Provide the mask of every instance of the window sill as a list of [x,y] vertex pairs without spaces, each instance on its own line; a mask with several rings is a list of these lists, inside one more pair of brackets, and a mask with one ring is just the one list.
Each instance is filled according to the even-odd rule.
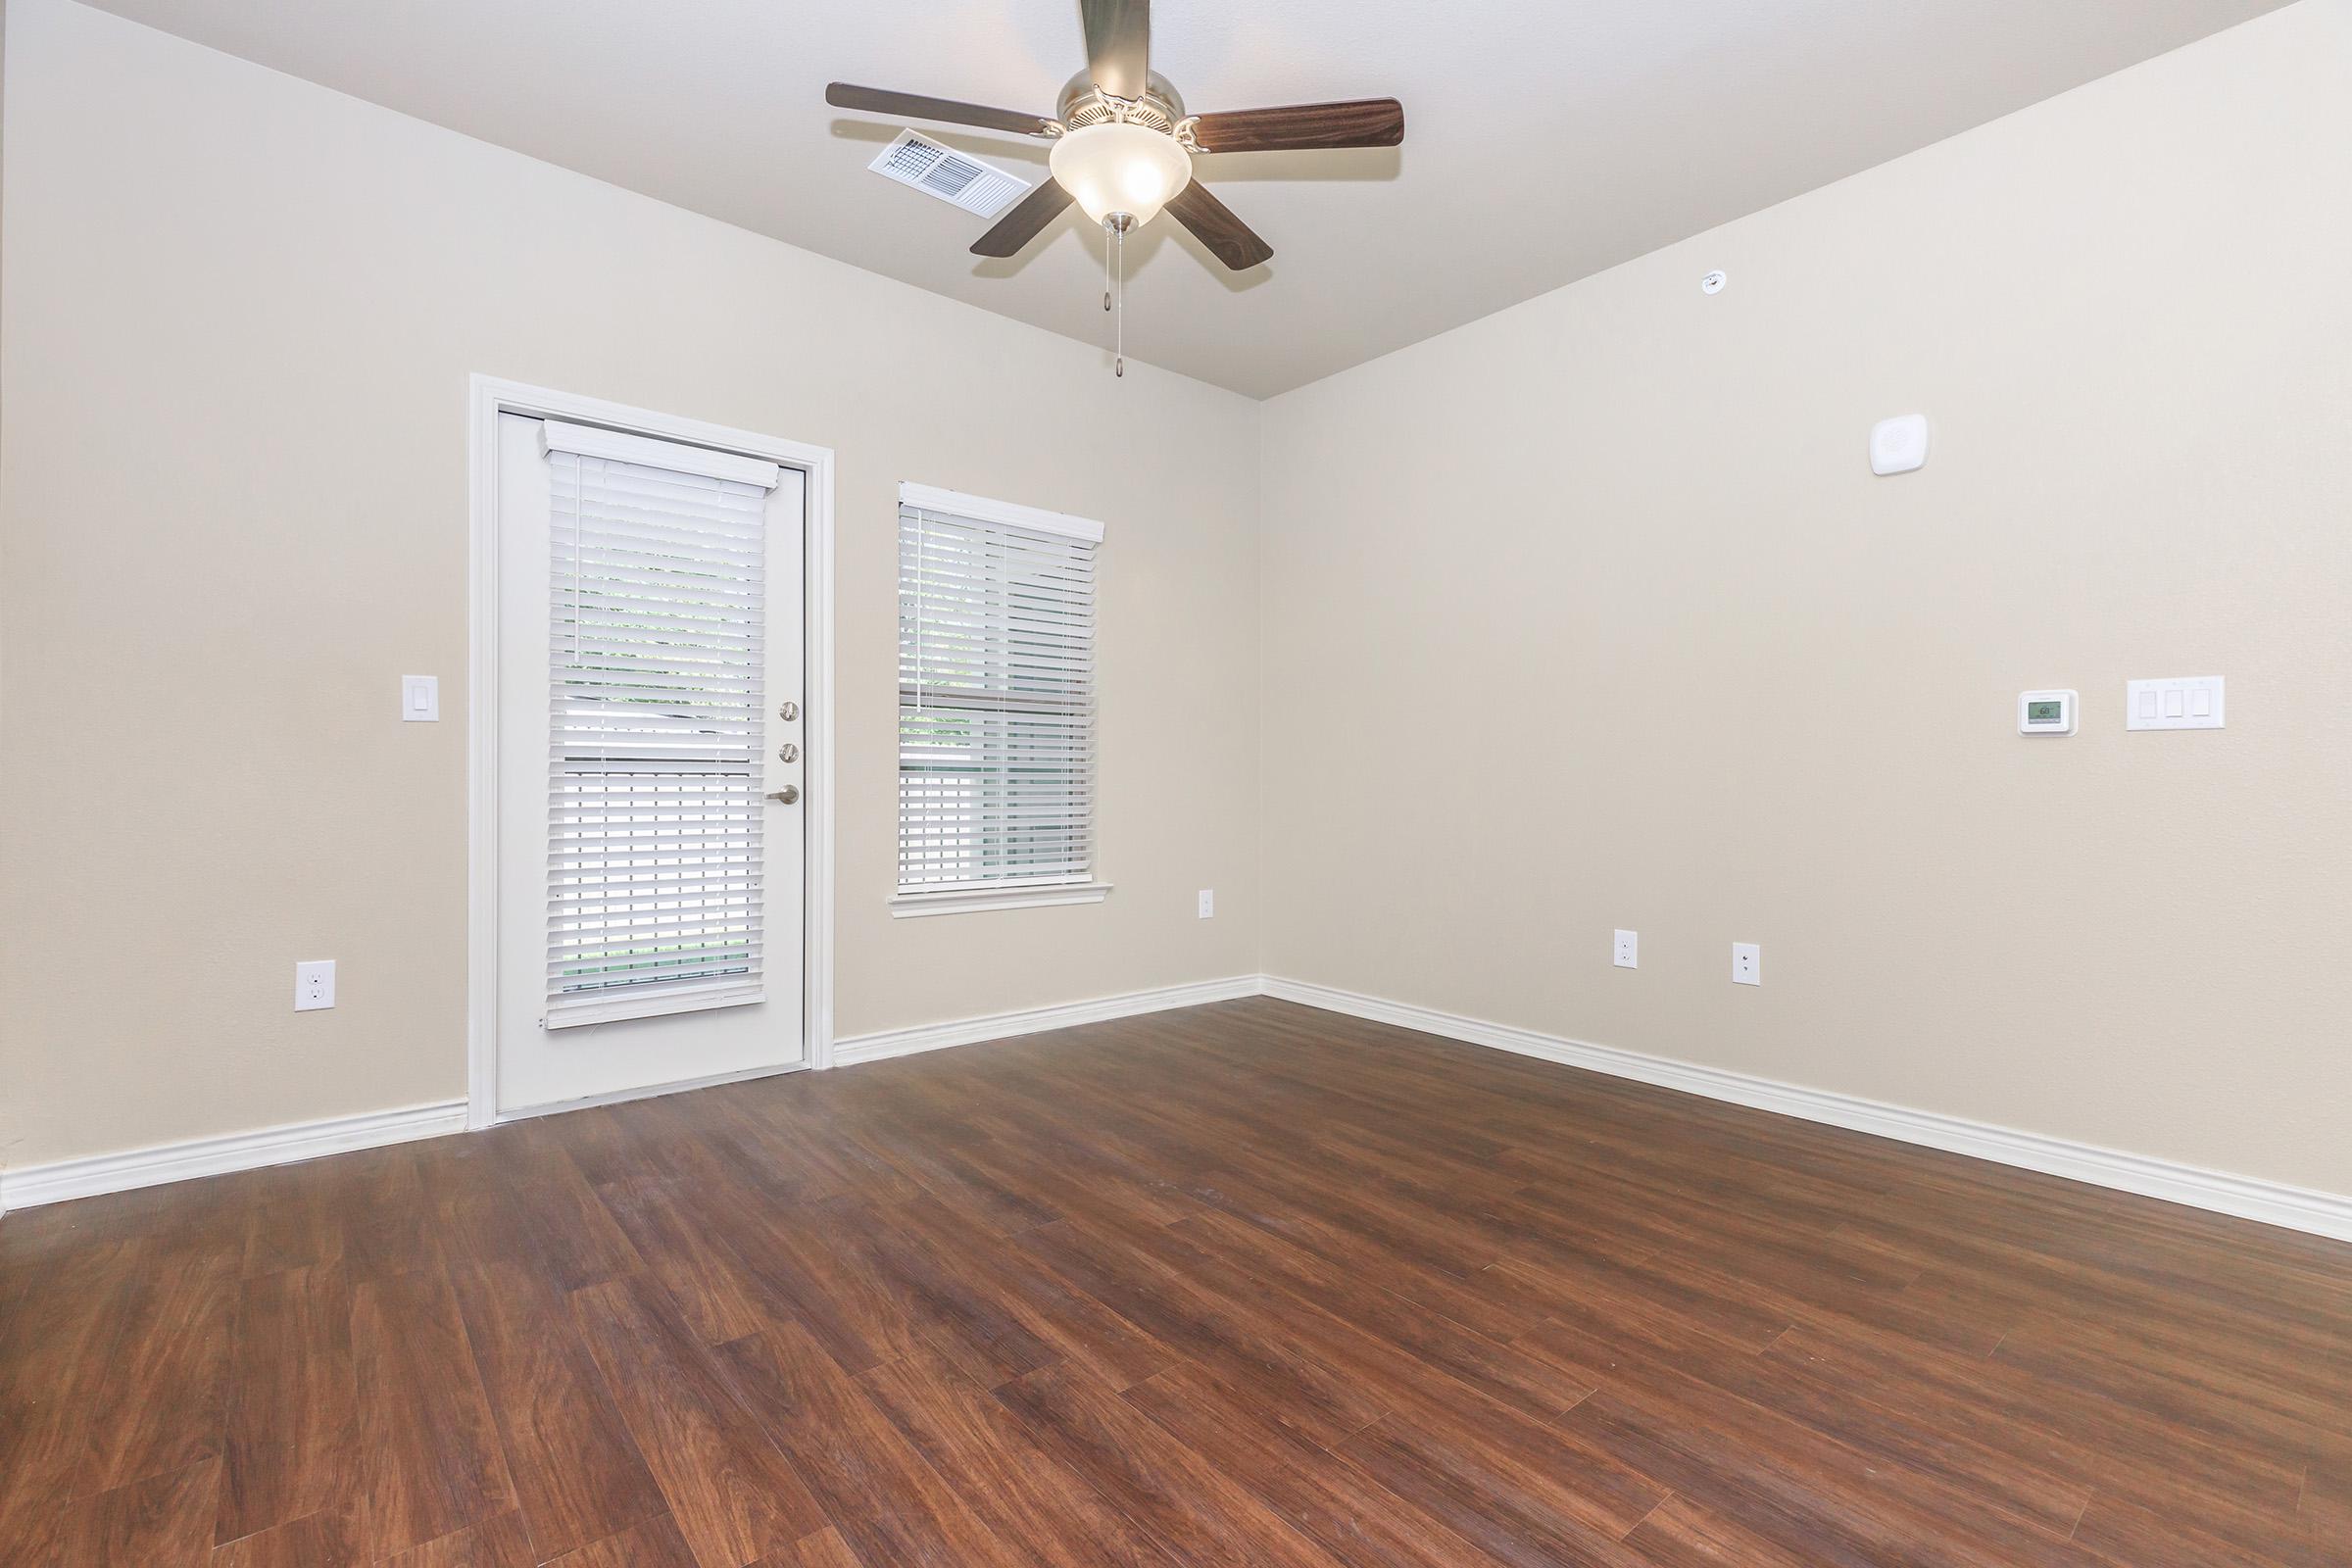
[[893,918],[918,917],[975,910],[1015,908],[1100,903],[1112,891],[1112,884],[1092,882],[1075,884],[1014,886],[929,893],[899,894],[890,901]]

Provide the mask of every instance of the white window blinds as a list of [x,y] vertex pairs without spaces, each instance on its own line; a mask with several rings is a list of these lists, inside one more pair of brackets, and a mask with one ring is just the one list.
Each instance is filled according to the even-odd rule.
[[1087,882],[1091,873],[1095,789],[1095,554],[1101,527],[1078,519],[906,485],[900,508],[900,884],[902,895]]
[[763,643],[766,623],[763,507],[778,474],[772,464],[550,422],[544,438],[552,468],[547,1024],[613,1017],[616,998],[643,998],[619,1016],[699,1004],[715,989],[757,991],[761,962]]

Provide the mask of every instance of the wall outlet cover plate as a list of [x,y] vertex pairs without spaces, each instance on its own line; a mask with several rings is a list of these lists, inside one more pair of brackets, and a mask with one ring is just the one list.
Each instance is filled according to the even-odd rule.
[[294,1010],[317,1010],[332,1008],[335,1004],[335,960],[297,961]]

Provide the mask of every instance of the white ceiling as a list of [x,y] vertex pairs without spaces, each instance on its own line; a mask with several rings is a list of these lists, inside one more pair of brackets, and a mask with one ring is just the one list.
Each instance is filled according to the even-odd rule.
[[[1196,112],[1381,94],[1404,101],[1408,131],[1402,149],[1203,157],[1196,169],[1275,249],[1266,267],[1232,275],[1165,218],[1131,239],[1128,348],[1134,356],[1260,397],[1298,385],[1882,162],[2274,8],[2280,0],[1157,0],[1152,60]],[[100,0],[105,9],[469,134],[1074,337],[1103,343],[1100,238],[1074,210],[1010,263],[966,254],[988,222],[865,172],[899,123],[842,114],[821,102],[829,78],[1052,114],[1059,86],[1084,61],[1075,0]],[[948,142],[1042,179],[1043,142],[925,126]]]

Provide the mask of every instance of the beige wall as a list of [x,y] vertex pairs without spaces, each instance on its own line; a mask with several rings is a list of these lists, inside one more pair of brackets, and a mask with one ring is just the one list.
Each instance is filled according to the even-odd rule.
[[[1267,970],[1544,1031],[2294,1183],[2352,1193],[2352,1029],[2342,958],[2352,948],[2352,4],[2307,3],[1268,404],[1262,436]],[[2127,677],[2224,673],[2230,727],[2220,733],[2122,733]],[[1933,458],[1919,474],[1874,480],[1863,448],[1873,419],[1920,409],[1934,421]],[[2045,685],[2083,692],[2082,735],[2030,741],[2014,733],[2015,694]],[[1762,943],[1762,988],[1728,982],[1732,941]],[[1642,932],[1641,969],[1610,967],[1614,926]],[[1731,274],[1716,298],[1696,286],[1710,267]]]
[[[1114,385],[1099,353],[53,0],[11,0],[0,276],[0,1156],[8,1166],[461,1096],[464,1080],[466,376],[478,370],[834,446],[841,462],[839,1030],[847,1034],[1263,969],[1461,1013],[2337,1192],[2352,1192],[2352,1037],[2334,956],[2352,949],[2352,751],[2339,715],[2352,681],[2352,0],[2317,0],[1264,406],[1139,367]],[[892,922],[893,486],[902,476],[1104,518],[1102,867],[1119,889],[1102,906]],[[2121,734],[2126,677],[2226,673],[2232,727],[2219,734]],[[1870,420],[1916,408],[1936,423],[1926,471],[1874,481],[1861,457]],[[2015,692],[2047,683],[2085,692],[2085,732],[2062,742],[2014,735]],[[329,954],[343,963],[335,1012],[292,1015],[288,965]],[[399,724],[395,676],[439,671],[445,722]],[[1764,945],[1765,986],[1728,983],[1732,940]],[[1641,970],[1608,966],[1614,925],[1642,931]]]
[[[0,1162],[9,1166],[457,1097],[465,1094],[466,381],[475,370],[830,446],[839,458],[838,1030],[845,1035],[1254,970],[1255,405],[1139,365],[1114,383],[1104,354],[55,0],[14,0],[7,62],[0,545],[8,697],[0,752]],[[904,477],[1104,519],[1102,572],[1102,870],[1118,888],[1102,906],[894,921],[895,485]],[[290,1012],[292,962],[336,956],[340,1005],[323,1015]],[[398,676],[441,675],[443,723],[398,722]],[[1218,889],[1217,918],[1196,919],[1197,888]]]

